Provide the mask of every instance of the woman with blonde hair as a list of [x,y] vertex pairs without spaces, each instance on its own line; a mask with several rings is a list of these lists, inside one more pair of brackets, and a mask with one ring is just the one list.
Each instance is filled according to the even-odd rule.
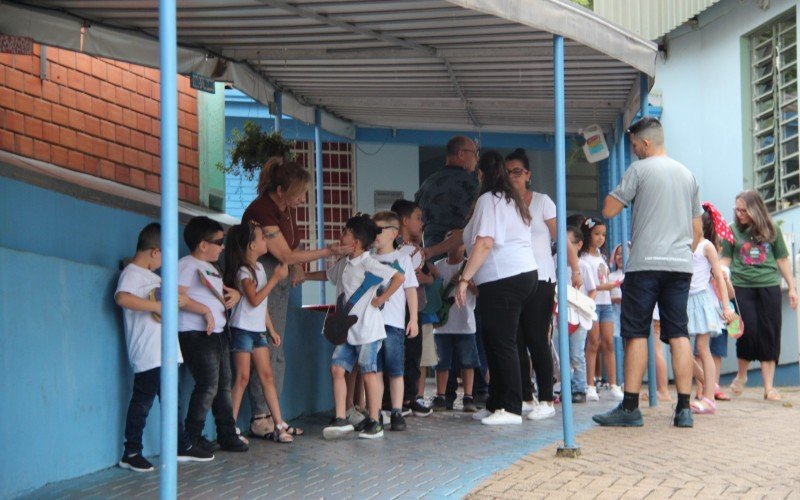
[[789,288],[788,292],[791,308],[796,309],[797,299],[789,258],[789,253],[779,226],[772,221],[761,197],[752,189],[738,194],[735,202],[734,221],[730,226],[734,239],[733,244],[726,240],[722,241],[722,264],[731,268],[731,278],[744,326],[744,335],[737,340],[736,347],[738,362],[738,372],[731,384],[731,392],[740,396],[747,381],[747,370],[752,361],[760,361],[764,388],[764,399],[771,401],[781,401],[781,395],[773,386],[774,376],[780,353],[781,315],[781,300],[780,280],[782,275]]

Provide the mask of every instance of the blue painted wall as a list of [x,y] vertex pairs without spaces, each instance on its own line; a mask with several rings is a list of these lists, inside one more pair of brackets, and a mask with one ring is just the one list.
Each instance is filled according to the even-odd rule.
[[[0,456],[0,497],[6,498],[47,484],[113,466],[122,452],[124,420],[133,380],[126,353],[120,311],[113,302],[119,260],[133,253],[138,232],[151,218],[77,199],[0,176],[0,332],[0,387],[4,411],[0,415],[0,441],[5,451]],[[287,373],[282,405],[287,417],[324,410],[332,406],[328,366],[332,349],[320,336],[322,314],[299,310],[299,290],[292,297],[286,335]],[[152,409],[144,437],[145,456],[159,452],[159,403]],[[184,373],[181,391],[185,403],[192,388],[191,377]],[[246,429],[249,413],[245,407],[241,416],[242,427]],[[214,436],[209,424],[208,435]]]

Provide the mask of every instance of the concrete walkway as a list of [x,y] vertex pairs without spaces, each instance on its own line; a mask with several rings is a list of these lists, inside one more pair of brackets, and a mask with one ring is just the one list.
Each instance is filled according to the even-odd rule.
[[[387,431],[383,439],[374,441],[355,439],[331,442],[322,439],[321,430],[329,418],[322,415],[292,421],[308,433],[289,445],[253,439],[248,453],[218,453],[215,461],[208,463],[180,464],[178,491],[181,498],[423,498],[461,498],[483,481],[529,454],[562,439],[561,415],[560,408],[556,418],[536,422],[525,420],[520,426],[486,427],[460,411],[437,413],[425,418],[407,417],[408,431],[399,433]],[[158,498],[159,473],[135,473],[114,467],[87,476],[46,486],[29,494],[27,498]],[[602,393],[600,403],[577,405],[575,416],[576,430],[580,432],[593,427],[590,417],[595,412],[612,408],[617,404]]]
[[525,457],[510,467],[495,474],[472,491],[471,498],[595,498],[606,499],[629,498],[777,498],[800,499],[800,389],[782,388],[783,403],[766,402],[760,389],[752,388],[730,402],[718,402],[717,414],[696,416],[694,429],[677,429],[671,426],[672,404],[664,404],[654,409],[643,407],[645,427],[629,429],[594,427],[577,438],[583,454],[578,459],[554,458],[556,445],[551,445]]

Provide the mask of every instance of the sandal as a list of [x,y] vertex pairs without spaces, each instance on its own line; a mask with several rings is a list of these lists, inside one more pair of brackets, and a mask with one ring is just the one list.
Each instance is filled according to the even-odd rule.
[[727,394],[723,392],[719,386],[720,385],[716,385],[714,396],[715,401],[730,401],[731,399]]
[[743,391],[747,381],[746,379],[742,380],[737,377],[735,377],[732,381],[730,385],[730,389],[733,394],[739,396],[741,395]]
[[235,431],[238,439],[244,443],[245,445],[249,444],[249,440],[245,437],[242,435],[241,431],[238,427],[235,427]]
[[287,432],[292,436],[300,436],[304,435],[304,432],[302,428],[292,426],[287,424],[285,428],[286,432]]
[[695,414],[714,414],[716,409],[716,405],[714,401],[710,400],[709,398],[703,397],[702,399],[694,401],[690,404],[691,411]]
[[773,388],[768,391],[764,394],[764,399],[768,401],[781,401],[782,399],[781,394],[774,388]]
[[272,439],[272,434],[274,430],[274,423],[271,414],[269,414],[251,418],[250,423],[250,436],[257,437],[264,439]]
[[282,423],[282,425],[277,426],[274,431],[270,434],[273,441],[284,444],[291,443],[295,440],[294,439],[289,431],[289,427],[286,423]]

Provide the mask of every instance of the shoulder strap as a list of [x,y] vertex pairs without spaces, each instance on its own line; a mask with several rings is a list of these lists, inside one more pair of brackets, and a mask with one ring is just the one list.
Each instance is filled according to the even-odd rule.
[[[446,287],[442,291],[442,296],[446,299],[456,286],[451,277]],[[460,275],[463,271],[467,262],[465,258],[455,275]]]

